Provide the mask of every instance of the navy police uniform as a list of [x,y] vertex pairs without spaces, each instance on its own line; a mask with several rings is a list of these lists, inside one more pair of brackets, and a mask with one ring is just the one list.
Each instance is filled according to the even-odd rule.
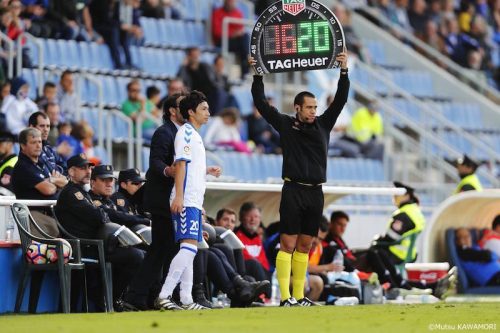
[[120,185],[120,183],[129,181],[135,183],[142,183],[146,180],[140,175],[140,171],[137,169],[128,169],[120,171],[118,178],[118,190],[110,197],[113,202],[116,206],[118,210],[130,214],[136,215],[140,215],[144,214],[142,201],[144,192],[143,187],[139,188],[137,192],[133,195],[131,195],[124,189]]
[[[82,184],[77,184],[70,180],[61,192],[55,208],[55,212],[58,219],[67,231],[77,237],[84,238],[96,239],[99,230],[103,224],[110,222],[109,216],[103,208],[95,205],[89,193],[83,188]],[[122,247],[118,247],[114,249],[106,249],[106,260],[113,264],[113,286],[115,299],[121,295],[137,270],[144,256],[143,251],[132,247],[126,248]],[[68,161],[68,169],[75,167],[82,167],[88,165],[94,165],[86,159],[84,154],[72,156]],[[96,286],[91,286],[91,281],[89,281],[89,296],[92,296],[93,291],[101,290]],[[97,255],[96,251],[90,251],[83,249],[84,255],[93,257]]]

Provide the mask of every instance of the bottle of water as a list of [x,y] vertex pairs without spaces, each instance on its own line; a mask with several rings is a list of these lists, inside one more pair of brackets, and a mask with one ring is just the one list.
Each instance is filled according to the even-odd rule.
[[356,297],[339,297],[334,303],[334,305],[339,306],[343,306],[358,305],[359,303],[359,299]]
[[277,273],[276,269],[275,269],[272,275],[272,287],[271,304],[275,305],[279,305],[281,300],[281,298],[279,284],[277,277]]
[[5,232],[5,241],[8,242],[12,242],[14,239],[15,227],[14,222],[12,216],[10,216],[6,219]]
[[338,249],[335,254],[333,259],[332,263],[338,266],[343,266],[344,262],[344,257],[341,249]]

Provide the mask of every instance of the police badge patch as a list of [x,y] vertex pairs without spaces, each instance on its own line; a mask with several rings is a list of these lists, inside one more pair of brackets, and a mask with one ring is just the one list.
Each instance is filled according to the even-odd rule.
[[117,205],[120,206],[124,207],[125,205],[125,200],[123,199],[117,199]]
[[79,200],[83,200],[84,198],[83,194],[80,192],[76,192],[75,194],[74,192],[75,197]]
[[101,201],[97,200],[93,200],[93,204],[98,207],[102,205]]

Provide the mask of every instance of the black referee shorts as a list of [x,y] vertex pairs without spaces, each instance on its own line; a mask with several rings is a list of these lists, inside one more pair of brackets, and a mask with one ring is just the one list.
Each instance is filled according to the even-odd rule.
[[319,225],[323,215],[324,203],[324,197],[321,185],[313,186],[302,185],[297,183],[286,181],[283,186],[280,207],[280,234],[294,235],[303,234],[316,237],[318,233]]

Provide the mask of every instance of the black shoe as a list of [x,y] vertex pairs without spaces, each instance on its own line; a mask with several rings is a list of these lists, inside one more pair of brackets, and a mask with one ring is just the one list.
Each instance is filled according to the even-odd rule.
[[295,298],[291,297],[287,299],[280,302],[280,307],[291,307],[300,306],[300,305]]
[[239,275],[233,279],[233,281],[238,299],[244,303],[252,301],[266,290],[271,282],[267,280],[256,282],[249,282],[245,280]]
[[306,297],[303,298],[297,301],[300,306],[306,307],[311,306],[319,306],[321,305],[312,301]]
[[172,300],[171,296],[168,297],[164,299],[158,298],[155,302],[155,308],[159,309],[168,310],[183,310],[183,308],[181,307],[176,303]]
[[193,285],[192,290],[193,301],[206,308],[212,308],[212,304],[207,299],[205,295],[205,288],[203,284],[197,284]]
[[124,300],[122,302],[122,308],[124,312],[130,312],[145,311],[149,310],[149,308],[146,303],[132,302]]

